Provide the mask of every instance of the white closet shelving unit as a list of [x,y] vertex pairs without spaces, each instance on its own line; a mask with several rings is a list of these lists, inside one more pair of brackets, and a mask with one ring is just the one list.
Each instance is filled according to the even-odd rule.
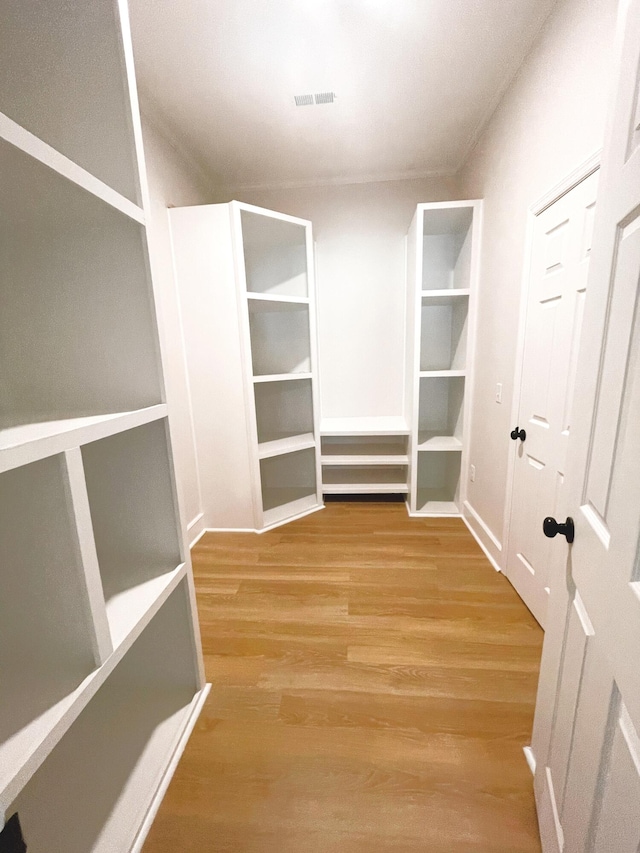
[[145,229],[146,185],[125,0],[23,2],[8,0],[0,7],[0,49],[3,59],[0,83],[0,258],[0,726],[0,827],[17,810],[30,853],[103,853],[139,849],[156,806],[206,696],[199,643],[191,571],[177,506],[152,285],[149,276]]
[[327,495],[352,494],[406,494],[408,490],[407,472],[409,460],[407,443],[409,430],[405,420],[399,417],[380,417],[358,418],[323,418],[321,424],[321,452],[323,492]]
[[461,514],[465,494],[466,446],[474,330],[475,326],[474,290],[478,274],[478,249],[480,241],[481,201],[418,204],[407,239],[408,315],[408,363],[406,396],[411,412],[409,484],[409,512],[413,515],[438,515]]
[[206,529],[265,530],[322,508],[316,370],[317,359],[311,222],[238,202],[223,204],[176,208],[170,211],[174,261],[180,296]]

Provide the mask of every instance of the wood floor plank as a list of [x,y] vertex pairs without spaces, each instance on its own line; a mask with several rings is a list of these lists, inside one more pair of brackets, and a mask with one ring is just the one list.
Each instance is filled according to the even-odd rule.
[[207,674],[214,686],[144,847],[144,853],[396,853],[540,853],[530,773],[521,750],[530,741],[542,632],[504,577],[494,571],[460,519],[410,519],[400,503],[329,503],[325,510],[265,534],[206,534],[192,552]]

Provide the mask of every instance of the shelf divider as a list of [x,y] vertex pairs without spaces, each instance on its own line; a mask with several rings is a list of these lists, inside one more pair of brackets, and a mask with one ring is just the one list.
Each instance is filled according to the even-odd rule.
[[113,652],[113,645],[109,626],[92,525],[81,450],[77,447],[64,452],[70,508],[75,524],[80,558],[79,562],[84,571],[82,587],[86,592],[87,606],[94,629],[93,641],[96,664],[100,667]]

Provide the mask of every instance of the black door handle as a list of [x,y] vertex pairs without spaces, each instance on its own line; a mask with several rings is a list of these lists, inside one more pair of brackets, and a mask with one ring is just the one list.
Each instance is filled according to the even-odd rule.
[[575,531],[573,519],[571,517],[567,517],[565,524],[560,524],[552,517],[545,517],[543,524],[543,531],[545,536],[549,538],[553,538],[558,534],[564,535],[569,544],[573,543]]
[[524,442],[526,439],[526,431],[523,429],[519,429],[517,425],[514,430],[511,431],[510,435],[511,439],[515,441],[515,440],[519,439]]

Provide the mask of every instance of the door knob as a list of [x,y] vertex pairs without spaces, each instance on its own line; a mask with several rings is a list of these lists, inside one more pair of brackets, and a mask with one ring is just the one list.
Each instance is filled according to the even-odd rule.
[[519,439],[524,442],[526,438],[526,431],[523,429],[519,429],[517,425],[514,430],[511,431],[510,435],[511,439],[515,441],[515,440]]
[[571,544],[574,540],[574,535],[575,531],[573,519],[571,517],[567,517],[565,524],[560,524],[552,517],[545,517],[543,524],[543,531],[545,536],[549,538],[553,538],[558,534],[564,535],[568,543]]

